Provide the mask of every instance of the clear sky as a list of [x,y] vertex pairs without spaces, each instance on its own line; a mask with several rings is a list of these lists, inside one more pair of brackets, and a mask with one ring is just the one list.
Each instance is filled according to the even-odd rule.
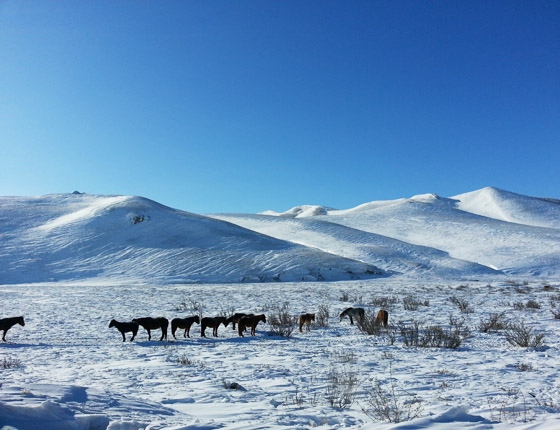
[[301,204],[319,204],[343,209],[374,200],[392,199],[430,192],[450,196],[490,186],[535,196],[560,198],[560,2],[556,0],[438,0],[318,0],[42,1],[0,1],[0,195],[34,195],[78,191],[96,194],[140,195],[179,209],[200,213],[282,211]]

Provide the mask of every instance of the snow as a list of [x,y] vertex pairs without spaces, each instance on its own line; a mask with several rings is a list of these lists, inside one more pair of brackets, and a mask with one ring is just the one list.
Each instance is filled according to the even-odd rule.
[[462,210],[487,217],[505,221],[541,227],[560,228],[560,202],[536,198],[522,195],[491,187],[453,197],[455,199],[459,201],[458,207]]
[[[0,371],[0,427],[39,428],[42,422],[49,422],[49,428],[148,428],[152,429],[211,428],[249,429],[254,428],[443,428],[451,424],[455,429],[556,428],[560,421],[560,370],[552,364],[559,353],[558,321],[552,317],[550,300],[560,295],[560,284],[497,282],[446,283],[393,278],[325,283],[292,283],[143,286],[119,285],[33,285],[3,286],[0,291],[4,315],[25,314],[26,327],[15,326],[7,333],[7,343],[0,345],[0,363],[8,358],[17,363]],[[289,302],[290,313],[316,312],[321,305],[330,307],[329,327],[312,326],[310,333],[295,330],[291,338],[268,336],[269,324],[258,325],[256,336],[241,338],[229,327],[220,327],[218,337],[200,338],[200,325],[192,326],[191,337],[149,342],[142,328],[134,342],[122,342],[119,332],[107,326],[112,317],[123,321],[145,315],[175,317],[197,314],[195,309],[176,310],[181,303],[198,303],[204,315],[216,315],[227,310],[263,312],[270,316],[276,304]],[[360,306],[375,312],[379,307],[374,301],[391,297],[387,304],[390,326],[418,320],[448,327],[450,315],[465,319],[472,333],[457,350],[405,347],[398,336],[393,345],[385,331],[379,336],[365,335],[347,320],[339,321],[338,314],[348,306]],[[393,380],[401,400],[420,399],[421,415],[408,423],[385,423],[365,414],[375,381],[386,387]],[[545,346],[535,349],[509,346],[501,332],[483,333],[475,327],[491,313],[504,311],[509,320],[523,320],[534,330],[545,334]],[[332,407],[329,401],[329,375],[334,371],[343,376],[353,374],[358,382],[351,407]],[[463,315],[448,298],[452,296],[469,301],[475,312]],[[403,298],[410,295],[430,303],[415,310],[405,310]],[[540,303],[541,309],[517,309],[511,304],[532,300]]]
[[[0,346],[0,429],[127,430],[352,428],[356,429],[557,429],[560,425],[560,372],[554,363],[560,351],[557,316],[560,305],[560,238],[558,202],[489,188],[448,198],[429,193],[391,201],[378,201],[343,210],[304,205],[283,213],[198,215],[173,209],[141,197],[63,194],[35,197],[1,197],[0,207],[0,318],[24,315],[26,326],[13,326]],[[236,312],[266,313],[269,323],[259,325],[255,336],[240,337],[230,327],[220,327],[218,337],[200,338],[200,326],[194,324],[189,338],[170,336],[167,342],[149,341],[142,327],[134,342],[123,342],[118,330],[108,327],[110,319],[124,321],[147,316],[173,318],[194,315],[212,316]],[[450,329],[452,321],[461,321],[471,330],[458,349],[406,347],[398,327],[417,321]],[[284,303],[292,316],[329,308],[328,325],[284,337],[270,335],[270,318]],[[492,314],[503,312],[505,320],[519,322],[545,337],[539,348],[514,347],[507,342],[503,331],[483,333],[478,326]],[[337,315],[349,306],[360,306],[371,312],[388,309],[390,329],[370,336]],[[376,416],[372,402],[377,387],[390,394],[402,413],[420,407],[403,422],[388,422]],[[350,404],[341,404],[341,386],[350,389]],[[464,314],[450,297],[468,302],[471,308]],[[423,304],[411,311],[404,303],[411,296]]]
[[294,281],[304,279],[336,280],[369,277],[383,273],[379,269],[368,264],[270,237],[212,218],[172,209],[140,197],[78,195],[66,194],[30,198],[0,197],[0,218],[4,221],[0,229],[2,244],[0,248],[0,283],[26,283],[59,281],[76,282],[92,279],[96,281],[137,283],[148,281],[161,284],[172,283],[267,281],[271,280]]
[[[468,195],[445,198],[432,194],[419,195],[408,199],[372,202],[349,209],[328,211],[328,215],[314,216],[294,220],[283,217],[245,214],[220,214],[215,217],[277,238],[313,247],[375,265],[387,273],[422,274],[422,276],[460,277],[479,276],[490,271],[499,271],[505,275],[557,278],[560,274],[560,205],[554,202],[507,193],[489,192],[485,189]],[[516,218],[514,223],[499,218],[497,206],[504,207],[503,212],[509,211],[508,219]],[[526,208],[515,218],[512,214],[512,208]],[[489,201],[493,202],[490,214]]]

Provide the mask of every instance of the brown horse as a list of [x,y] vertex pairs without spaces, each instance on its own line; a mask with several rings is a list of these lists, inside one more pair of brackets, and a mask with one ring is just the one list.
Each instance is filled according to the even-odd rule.
[[176,339],[175,333],[178,328],[184,329],[184,337],[190,337],[190,329],[193,323],[200,324],[200,319],[198,315],[194,316],[185,318],[182,319],[180,318],[174,318],[171,323],[172,336]]
[[3,330],[3,334],[2,339],[5,343],[6,340],[5,337],[7,332],[13,325],[18,324],[22,326],[25,326],[23,315],[18,317],[5,318],[1,319],[0,320],[0,330]]
[[246,316],[252,316],[255,314],[236,313],[227,320],[232,323],[233,327],[233,330],[236,330],[236,324],[238,324],[240,319]]
[[149,340],[151,340],[151,330],[157,329],[161,328],[162,334],[160,340],[167,339],[167,331],[169,323],[167,319],[163,317],[155,318],[148,317],[144,318],[136,318],[131,321],[137,323],[145,329],[148,333]]
[[306,331],[310,331],[310,326],[312,321],[315,321],[315,314],[305,313],[307,314],[301,314],[298,321],[299,323],[299,332],[302,332],[302,328],[305,323],[306,326]]
[[266,324],[266,318],[264,314],[259,315],[245,316],[240,319],[238,323],[238,332],[239,336],[244,337],[243,333],[248,327],[252,330],[250,332],[251,336],[255,336],[255,331],[256,327],[260,321]]
[[206,328],[209,327],[213,329],[213,336],[218,337],[218,329],[221,323],[226,327],[229,323],[229,319],[220,315],[219,317],[208,317],[202,318],[201,323],[201,337],[206,337],[205,332]]
[[133,341],[138,331],[140,325],[136,322],[120,322],[113,319],[110,321],[109,328],[114,327],[118,329],[122,336],[123,342],[127,339],[125,337],[125,333],[132,332],[132,336],[130,341]]
[[345,309],[340,315],[340,322],[347,315],[350,319],[350,324],[354,324],[353,318],[362,319],[364,318],[365,314],[365,312],[363,308],[353,308],[352,307]]
[[379,324],[383,324],[384,328],[388,326],[388,312],[385,310],[380,310],[377,315],[376,318],[376,323]]

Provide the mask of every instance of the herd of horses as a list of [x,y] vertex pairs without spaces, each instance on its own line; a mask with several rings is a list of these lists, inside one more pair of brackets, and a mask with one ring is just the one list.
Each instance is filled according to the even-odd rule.
[[[240,337],[244,337],[244,332],[249,328],[251,336],[255,336],[255,331],[259,322],[266,323],[266,316],[263,314],[258,315],[250,314],[237,313],[228,318],[222,316],[201,318],[197,315],[185,318],[174,318],[171,322],[171,331],[174,338],[177,339],[176,332],[179,329],[184,330],[183,337],[190,337],[190,329],[194,323],[201,325],[201,337],[206,337],[206,329],[211,328],[213,337],[218,337],[218,329],[222,324],[226,328],[231,322],[233,326],[233,331],[238,326],[238,333]],[[151,330],[161,329],[161,334],[160,341],[167,339],[167,334],[169,322],[165,317],[155,318],[147,317],[145,318],[136,318],[129,322],[120,322],[114,319],[110,321],[109,327],[116,327],[122,336],[123,342],[126,340],[125,334],[131,332],[132,334],[130,341],[134,340],[141,325],[148,333],[148,340],[151,340]]]
[[[251,336],[255,336],[255,330],[260,321],[266,324],[266,316],[262,314],[254,314],[236,313],[228,318],[223,316],[201,318],[197,315],[185,318],[174,318],[171,322],[171,330],[173,337],[177,340],[176,333],[178,329],[184,330],[183,337],[190,337],[190,330],[193,324],[199,324],[201,328],[201,337],[206,337],[206,328],[212,328],[213,337],[218,337],[218,329],[220,325],[227,327],[231,322],[233,330],[237,329],[239,337],[243,337],[248,328]],[[122,334],[122,342],[126,341],[125,333],[133,333],[129,341],[133,341],[137,334],[140,326],[148,332],[148,340],[151,340],[151,331],[161,329],[160,341],[167,339],[169,320],[163,317],[156,318],[146,317],[144,318],[136,318],[129,322],[120,322],[114,319],[110,321],[109,328],[115,327]],[[351,307],[346,309],[339,315],[340,322],[347,316],[350,320],[353,325],[356,318],[357,322],[366,316],[363,308]],[[0,328],[3,332],[2,341],[6,341],[5,337],[8,330],[16,324],[25,326],[24,317],[0,318]],[[300,315],[298,319],[299,331],[302,332],[305,324],[306,331],[310,331],[311,324],[315,319],[315,314],[307,313]],[[388,322],[388,311],[380,310],[377,315],[375,322],[387,328]]]

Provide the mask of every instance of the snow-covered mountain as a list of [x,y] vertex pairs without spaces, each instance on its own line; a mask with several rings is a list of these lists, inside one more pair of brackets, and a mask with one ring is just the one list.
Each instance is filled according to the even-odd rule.
[[292,210],[272,216],[256,215],[221,215],[217,217],[275,237],[314,247],[376,265],[385,271],[421,275],[436,274],[440,276],[477,276],[486,272],[480,267],[513,275],[553,277],[560,277],[560,204],[556,200],[530,197],[494,188],[486,188],[449,198],[428,194],[388,201],[375,201],[345,210],[326,210],[325,214],[311,216],[310,211]]
[[373,266],[304,246],[266,236],[223,221],[170,208],[141,197],[70,194],[60,194],[32,198],[6,197],[0,199],[0,284],[70,281],[105,283],[153,282],[160,283],[271,281],[330,280],[352,279],[382,275],[381,271]]
[[560,278],[560,204],[555,200],[529,197],[493,188],[486,188],[449,198],[428,194],[389,201],[375,201],[344,210],[309,205],[299,206],[283,213],[199,215],[170,208],[141,197],[74,194],[57,194],[38,197],[0,197],[0,284],[64,281],[106,283],[163,283],[336,280],[386,276],[440,277],[458,279],[500,274]]

